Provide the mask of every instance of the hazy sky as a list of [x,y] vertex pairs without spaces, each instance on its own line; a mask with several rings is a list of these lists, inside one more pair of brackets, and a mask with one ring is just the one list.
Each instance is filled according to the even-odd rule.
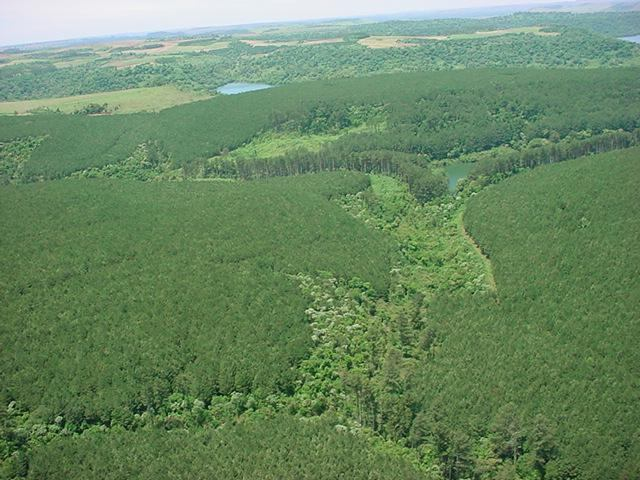
[[4,45],[120,33],[138,32],[189,27],[236,24],[269,21],[291,20],[430,10],[438,10],[489,5],[509,5],[536,1],[516,0],[227,0],[8,0],[0,0],[0,45]]

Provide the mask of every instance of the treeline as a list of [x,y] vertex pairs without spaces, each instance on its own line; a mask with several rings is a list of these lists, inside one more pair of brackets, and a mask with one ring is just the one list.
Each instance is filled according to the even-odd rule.
[[24,178],[60,178],[79,170],[117,163],[129,157],[138,145],[147,141],[161,140],[177,169],[196,159],[207,159],[241,146],[259,133],[278,127],[290,120],[313,131],[331,131],[345,121],[355,121],[357,113],[373,108],[375,113],[387,117],[386,128],[375,134],[352,134],[337,141],[336,145],[345,144],[345,150],[370,151],[392,151],[419,154],[435,159],[451,158],[505,144],[517,145],[532,138],[564,137],[572,132],[586,130],[624,129],[629,131],[639,127],[640,94],[634,85],[640,70],[631,68],[600,70],[487,70],[386,75],[377,77],[304,83],[228,97],[221,96],[210,100],[175,107],[156,114],[138,114],[114,116],[37,115],[29,117],[0,117],[0,142],[28,136],[49,136],[24,165]]
[[[480,159],[468,177],[473,180],[477,179],[482,183],[488,183],[505,177],[524,169],[534,168],[541,165],[555,163],[588,155],[602,153],[614,150],[626,148],[640,144],[640,129],[635,129],[631,132],[621,131],[608,131],[600,134],[579,138],[574,135],[557,142],[533,142],[521,150],[505,149],[497,149],[479,155]],[[473,155],[469,155],[467,159],[474,159]]]
[[342,170],[354,170],[366,173],[376,173],[394,176],[406,181],[412,194],[423,203],[445,193],[447,189],[445,176],[438,176],[425,166],[425,160],[417,156],[393,151],[367,151],[361,152],[339,148],[326,147],[319,152],[298,151],[282,156],[271,158],[238,159],[219,157],[204,167],[204,176],[247,179],[275,176],[297,175],[314,172]]
[[446,35],[460,33],[474,33],[478,31],[487,31],[521,27],[541,26],[554,28],[567,27],[582,29],[614,37],[628,36],[640,33],[640,13],[632,10],[627,12],[600,12],[580,14],[560,12],[521,12],[503,16],[484,18],[470,18],[462,19],[458,18],[405,21],[393,21],[363,25],[356,25],[347,27],[354,31],[372,35]]
[[354,25],[324,25],[320,28],[301,30],[266,32],[251,38],[275,40],[306,40],[314,38],[332,38],[348,36],[389,35],[446,35],[522,27],[542,26],[547,27],[565,27],[578,28],[613,37],[631,36],[640,33],[640,13],[632,11],[622,11],[620,12],[598,12],[581,14],[558,12],[520,12],[508,15],[482,18],[450,18],[402,21],[398,20]]

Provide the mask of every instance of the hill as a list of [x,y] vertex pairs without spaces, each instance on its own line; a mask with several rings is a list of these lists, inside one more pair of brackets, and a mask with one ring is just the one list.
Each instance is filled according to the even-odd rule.
[[[638,474],[640,416],[636,407],[639,358],[635,344],[640,332],[640,260],[637,245],[640,228],[633,206],[640,200],[637,188],[640,177],[640,148],[571,160],[562,164],[540,167],[488,188],[470,200],[463,222],[492,264],[498,293],[481,296],[443,296],[433,307],[438,342],[432,358],[424,364],[411,392],[422,399],[421,428],[428,424],[430,432],[458,439],[455,448],[461,457],[471,458],[471,450],[481,451],[483,441],[498,447],[496,456],[484,455],[484,461],[456,464],[459,474],[497,465],[510,469],[513,463],[523,477],[528,468],[546,463],[547,478],[635,478]],[[555,447],[533,438],[536,430],[553,431],[549,424],[557,427]],[[553,461],[555,448],[561,460]],[[464,432],[462,441],[455,432]],[[430,433],[430,441],[439,441]]]
[[368,179],[360,174],[338,173],[246,183],[210,182],[141,183],[133,181],[73,180],[0,188],[1,243],[4,254],[0,286],[3,348],[0,354],[1,396],[5,405],[14,400],[19,407],[32,413],[31,422],[50,423],[60,414],[72,432],[95,424],[132,426],[138,414],[160,410],[174,392],[191,396],[208,406],[213,396],[252,392],[263,398],[270,394],[291,392],[297,375],[295,368],[311,347],[311,332],[304,313],[309,301],[293,276],[300,273],[315,275],[324,270],[348,280],[356,276],[384,295],[395,248],[386,238],[353,219],[328,198],[339,194],[354,193],[368,186]]

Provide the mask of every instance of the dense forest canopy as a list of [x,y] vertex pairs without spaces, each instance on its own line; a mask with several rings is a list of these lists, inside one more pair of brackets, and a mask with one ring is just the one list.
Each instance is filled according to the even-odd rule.
[[83,423],[131,424],[134,414],[157,408],[174,391],[188,393],[208,403],[214,395],[260,390],[265,394],[291,390],[295,377],[291,369],[305,354],[311,337],[304,320],[305,298],[289,275],[306,272],[330,271],[347,278],[358,277],[385,294],[394,247],[376,231],[370,231],[328,201],[330,195],[356,192],[366,187],[368,179],[361,175],[336,173],[296,179],[273,180],[248,184],[212,183],[147,183],[79,180],[1,189],[2,243],[8,254],[3,261],[2,300],[2,337],[6,345],[2,352],[2,399],[17,400],[46,423],[61,415],[77,426]]
[[[640,179],[640,45],[618,38],[640,33],[640,13],[618,3],[608,11],[584,14],[531,12],[483,18],[258,25],[181,35],[160,32],[143,38],[0,51],[0,392],[0,478],[221,478],[319,478],[461,480],[587,480],[640,478],[640,417],[638,413],[640,286],[637,205]],[[226,82],[268,82],[273,88],[226,97],[215,89]]]
[[542,414],[557,424],[561,459],[553,468],[553,478],[566,478],[573,474],[590,478],[633,478],[639,474],[637,440],[640,416],[633,406],[637,393],[634,384],[640,362],[634,343],[640,334],[638,318],[640,312],[639,253],[636,243],[640,229],[634,210],[629,208],[640,200],[636,185],[640,178],[640,148],[618,153],[609,153],[536,169],[485,190],[470,201],[463,222],[493,265],[498,295],[477,298],[444,296],[433,308],[441,344],[438,354],[424,364],[412,390],[420,398],[427,418],[459,431],[488,435],[487,423],[512,402],[520,419]]
[[426,475],[408,461],[377,449],[346,432],[337,431],[329,422],[311,423],[292,417],[282,416],[272,419],[257,419],[229,428],[199,431],[195,436],[185,431],[176,431],[169,434],[154,430],[118,433],[108,436],[97,434],[80,438],[62,438],[38,452],[28,478],[51,478],[84,479],[91,477],[105,479],[119,479],[135,477],[140,479],[175,478],[196,478],[225,479],[234,478],[291,479],[310,478],[331,480],[343,477],[353,479],[424,479]]
[[565,136],[572,131],[614,129],[632,129],[640,126],[640,93],[633,82],[640,74],[639,69],[616,69],[612,70],[552,70],[543,72],[532,70],[472,70],[457,72],[401,74],[349,80],[310,82],[235,96],[221,97],[172,108],[156,114],[140,114],[121,116],[83,116],[45,115],[16,117],[0,117],[0,141],[21,137],[47,136],[23,167],[25,179],[59,178],[85,168],[101,166],[124,160],[140,144],[150,140],[158,141],[173,164],[180,167],[195,159],[205,159],[240,146],[262,131],[283,126],[308,134],[309,118],[320,131],[330,130],[348,118],[348,107],[379,104],[387,118],[386,129],[375,133],[350,135],[342,138],[343,150],[392,150],[426,155],[435,159],[451,157],[525,139],[557,135]]

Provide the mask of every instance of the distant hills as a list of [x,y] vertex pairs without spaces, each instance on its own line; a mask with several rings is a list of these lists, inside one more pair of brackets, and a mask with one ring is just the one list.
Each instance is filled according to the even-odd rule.
[[640,11],[640,2],[636,1],[629,2],[603,1],[596,1],[592,2],[562,2],[553,4],[538,6],[529,10],[533,12],[558,12],[581,13],[610,12]]
[[284,26],[332,24],[343,23],[374,23],[393,20],[421,20],[451,18],[480,18],[507,15],[519,12],[557,12],[580,13],[640,11],[640,1],[614,0],[605,1],[599,0],[590,1],[569,1],[544,4],[523,4],[429,11],[407,12],[399,12],[381,15],[365,16],[357,18],[332,18],[279,22],[243,24],[222,26],[210,26],[150,32],[133,32],[102,36],[48,41],[35,43],[0,46],[0,52],[7,53],[14,53],[22,51],[56,48],[76,47],[86,45],[106,44],[124,40],[167,38],[215,34],[222,35],[229,35],[247,33],[257,30]]

